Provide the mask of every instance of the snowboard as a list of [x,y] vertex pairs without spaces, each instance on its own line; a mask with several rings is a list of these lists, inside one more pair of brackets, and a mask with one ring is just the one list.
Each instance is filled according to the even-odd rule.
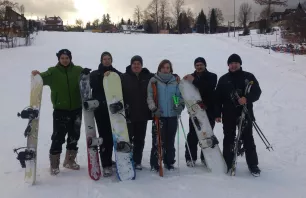
[[[29,119],[28,124],[25,130],[24,135],[27,139],[27,146],[15,149],[14,148],[14,152],[18,154],[17,158],[20,162],[22,168],[25,168],[25,182],[34,185],[36,181],[37,157],[38,131],[39,133],[39,119],[41,104],[43,88],[43,81],[40,75],[34,75],[36,76],[31,75],[30,103],[31,104],[19,113],[17,115],[23,119]],[[24,151],[18,152],[19,149],[24,149]]]
[[90,75],[81,74],[80,76],[80,80],[79,84],[81,97],[82,101],[82,108],[84,120],[86,139],[87,148],[88,164],[88,169],[89,177],[93,180],[99,180],[101,176],[101,171],[100,166],[98,149],[100,145],[101,145],[103,141],[102,138],[98,138],[96,134],[95,120],[94,115],[94,110],[99,106],[99,102],[96,100],[92,99],[92,96],[90,84]]
[[205,165],[210,172],[217,173],[227,173],[227,166],[224,159],[220,149],[218,145],[219,142],[214,134],[211,126],[198,89],[190,82],[186,80],[182,79],[179,85],[179,88],[183,98],[194,127],[199,141],[199,146],[200,146],[204,156]]
[[125,114],[125,107],[123,99],[122,86],[120,76],[114,72],[110,72],[110,74],[104,77],[103,82],[104,89],[108,108],[111,125],[112,129],[116,166],[116,171],[119,181],[131,180],[135,180],[136,174],[133,159],[133,154],[132,147],[130,142]]

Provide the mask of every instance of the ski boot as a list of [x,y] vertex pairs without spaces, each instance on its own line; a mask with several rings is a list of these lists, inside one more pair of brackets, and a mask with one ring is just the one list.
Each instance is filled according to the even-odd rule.
[[261,172],[261,171],[258,167],[257,165],[251,165],[253,166],[249,166],[249,170],[251,174],[255,177],[259,177]]
[[75,150],[67,150],[66,153],[65,159],[63,165],[63,167],[74,170],[79,170],[80,168],[79,164],[77,164],[75,160],[77,153],[77,151]]
[[113,172],[112,167],[104,167],[103,170],[103,175],[104,177],[108,177],[112,176]]
[[135,167],[136,170],[142,170],[142,165],[140,164],[136,164]]
[[195,161],[189,160],[187,160],[186,163],[187,167],[194,167],[195,165]]

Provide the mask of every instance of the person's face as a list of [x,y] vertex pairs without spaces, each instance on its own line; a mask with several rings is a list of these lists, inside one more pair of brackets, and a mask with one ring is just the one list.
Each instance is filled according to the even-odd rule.
[[232,72],[234,72],[240,69],[241,66],[240,63],[236,62],[233,62],[229,64],[229,70]]
[[132,72],[135,73],[140,73],[142,69],[142,66],[140,61],[134,61],[131,66]]
[[111,57],[109,55],[105,55],[104,57],[103,55],[102,62],[103,66],[111,66],[112,62]]
[[170,73],[171,69],[170,65],[171,64],[167,63],[166,64],[165,63],[161,69],[161,73],[165,73],[166,74]]
[[196,63],[195,67],[197,73],[198,71],[199,73],[204,71],[206,67],[204,64],[205,63],[200,62]]
[[66,67],[67,66],[70,64],[70,59],[67,55],[63,54],[60,56],[60,61],[59,59],[60,64]]

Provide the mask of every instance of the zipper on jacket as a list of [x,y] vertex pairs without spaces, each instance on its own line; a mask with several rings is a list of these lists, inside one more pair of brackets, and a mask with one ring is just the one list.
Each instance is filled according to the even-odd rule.
[[68,88],[69,97],[70,103],[69,102],[70,108],[71,111],[71,98],[70,89],[68,76],[67,69],[65,70],[67,82]]

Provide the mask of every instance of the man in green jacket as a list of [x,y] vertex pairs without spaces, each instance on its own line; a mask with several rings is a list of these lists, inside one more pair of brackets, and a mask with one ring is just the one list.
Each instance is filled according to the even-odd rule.
[[41,73],[36,70],[32,71],[32,75],[40,74],[43,80],[43,84],[49,86],[51,90],[51,100],[54,108],[53,115],[53,133],[51,139],[52,141],[49,153],[50,163],[50,171],[51,175],[55,175],[59,173],[60,155],[62,152],[62,146],[65,142],[65,137],[68,132],[68,134],[65,159],[63,165],[66,168],[75,170],[79,170],[80,166],[75,161],[78,149],[77,144],[80,137],[80,132],[82,117],[82,105],[79,87],[79,80],[81,73],[90,74],[90,69],[74,65],[71,61],[72,57],[70,51],[66,49],[62,49],[56,54],[59,61],[56,66],[48,68],[48,70]]

